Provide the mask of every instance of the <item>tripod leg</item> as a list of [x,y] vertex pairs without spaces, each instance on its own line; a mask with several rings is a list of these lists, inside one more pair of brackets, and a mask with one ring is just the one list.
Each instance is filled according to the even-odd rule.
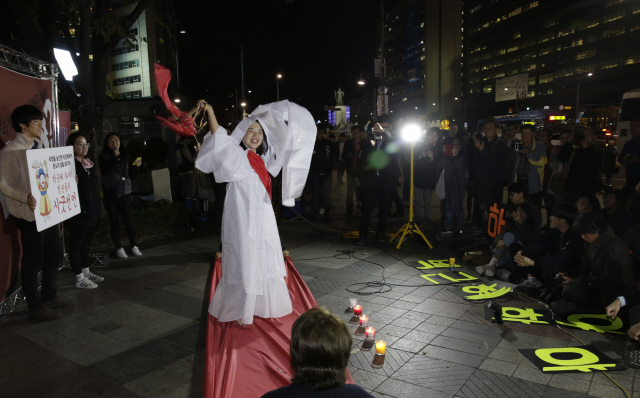
[[414,224],[414,232],[415,232],[420,235],[429,247],[431,249],[433,249],[433,246],[419,228],[417,224]]
[[396,248],[399,249],[405,237],[410,231],[410,226],[408,222],[405,227],[402,235]]

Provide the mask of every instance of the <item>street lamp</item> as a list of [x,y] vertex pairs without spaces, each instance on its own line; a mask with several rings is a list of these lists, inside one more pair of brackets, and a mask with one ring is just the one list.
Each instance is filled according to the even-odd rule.
[[399,249],[406,235],[416,233],[424,239],[429,248],[434,248],[422,232],[414,221],[414,209],[413,205],[414,191],[414,150],[415,144],[420,138],[422,134],[422,129],[417,124],[407,124],[401,131],[401,138],[405,141],[411,143],[411,159],[410,186],[410,201],[409,221],[403,225],[399,231],[391,238],[390,243],[401,234],[398,244],[396,248]]
[[[581,78],[583,77],[579,77],[578,80],[577,86],[576,101],[576,123],[579,123],[580,117],[579,104],[580,94],[580,90]],[[593,73],[589,73],[588,72],[587,77],[589,77],[593,76]]]
[[279,101],[279,81],[282,77],[282,75],[281,74],[277,74],[276,82],[277,90],[277,101]]

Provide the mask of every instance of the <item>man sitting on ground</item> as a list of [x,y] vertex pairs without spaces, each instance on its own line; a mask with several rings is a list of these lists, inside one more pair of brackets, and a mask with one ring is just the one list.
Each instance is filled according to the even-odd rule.
[[556,207],[551,213],[549,229],[538,241],[531,245],[527,246],[517,253],[514,259],[517,266],[510,276],[510,282],[519,283],[526,277],[523,285],[535,288],[543,287],[543,283],[549,287],[549,282],[557,273],[562,272],[571,277],[577,277],[580,267],[583,254],[584,243],[579,235],[573,231],[572,226],[578,214],[575,205],[568,203],[563,203]]
[[350,355],[352,344],[351,332],[345,323],[325,309],[316,307],[305,312],[295,321],[292,328],[290,349],[291,365],[295,374],[290,385],[266,393],[263,398],[299,397],[346,398],[374,398],[359,386],[345,383],[347,378],[346,371]]
[[572,313],[576,311],[599,311],[633,286],[634,278],[629,251],[625,243],[613,233],[601,214],[586,212],[577,217],[573,227],[575,232],[586,242],[579,277],[575,278],[562,274],[565,281],[562,293],[563,300],[556,301],[551,305],[554,311],[561,314]]
[[627,332],[629,338],[636,341],[628,341],[623,358],[628,366],[636,369],[640,368],[640,346],[638,342],[640,339],[640,290],[633,290],[616,298],[606,309],[606,315],[613,320],[615,320],[622,307],[626,307],[628,310],[629,324],[632,325]]

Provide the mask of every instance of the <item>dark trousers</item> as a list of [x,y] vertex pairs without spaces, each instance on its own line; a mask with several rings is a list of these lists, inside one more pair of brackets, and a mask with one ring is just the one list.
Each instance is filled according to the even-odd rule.
[[332,174],[331,172],[323,174],[308,174],[311,180],[313,199],[312,197],[313,212],[315,216],[319,216],[319,209],[324,207],[324,215],[328,217],[331,206],[331,194]]
[[[23,219],[15,218],[16,223],[21,233],[20,237],[22,246],[21,277],[22,289],[27,301],[29,311],[36,311],[42,309],[44,301],[53,300],[56,296],[57,289],[56,280],[58,267],[63,258],[63,252],[58,224],[38,233],[35,221],[30,222]],[[38,291],[38,274],[42,270],[41,295]]]
[[338,184],[342,184],[343,177],[346,171],[346,166],[344,161],[337,160],[335,163],[336,167],[336,179]]
[[131,246],[137,246],[137,240],[134,226],[133,225],[131,213],[131,195],[123,195],[122,197],[115,199],[105,201],[105,207],[110,220],[111,237],[117,249],[123,247],[121,243],[120,236],[119,219],[118,214],[122,214],[122,219],[126,229]]
[[473,220],[476,226],[486,233],[487,222],[484,218],[485,214],[488,214],[490,207],[495,203],[502,204],[503,188],[502,182],[492,185],[483,183],[476,181],[476,184],[474,192],[474,205]]
[[356,201],[361,203],[361,188],[356,185],[355,177],[355,173],[347,171],[347,179],[346,183],[347,185],[346,189],[347,193],[346,194],[346,202],[347,212],[352,212],[354,204],[353,197],[355,192]]
[[89,259],[89,255],[91,243],[94,236],[95,225],[86,225],[81,222],[67,222],[67,227],[69,231],[69,250],[68,254],[71,267],[75,275],[82,273],[82,268],[88,268],[90,264]]
[[396,212],[401,215],[405,214],[404,213],[404,205],[402,200],[399,195],[397,187],[396,187],[394,183],[392,190],[391,191],[390,200],[388,204],[388,209],[389,213],[391,213],[392,203],[395,204],[396,208]]
[[362,191],[362,212],[360,226],[360,237],[366,237],[371,223],[371,218],[375,202],[377,201],[378,207],[378,221],[377,236],[385,234],[388,215],[388,211],[392,192],[395,188],[397,194],[396,184],[394,180],[380,177],[374,177],[365,181]]
[[474,191],[473,184],[470,183],[465,185],[467,195],[466,198],[467,218],[471,219],[473,213],[474,205],[473,207],[474,197]]

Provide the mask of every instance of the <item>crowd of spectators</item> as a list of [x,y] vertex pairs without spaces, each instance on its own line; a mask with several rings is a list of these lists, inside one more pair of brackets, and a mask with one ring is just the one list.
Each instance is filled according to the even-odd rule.
[[[476,268],[479,274],[517,284],[530,293],[547,301],[557,313],[601,313],[613,301],[631,308],[630,313],[640,314],[640,300],[630,299],[625,302],[623,295],[630,294],[640,278],[640,119],[631,123],[631,139],[616,150],[614,141],[597,140],[594,129],[587,127],[565,128],[554,135],[554,131],[529,124],[503,126],[489,117],[478,131],[462,131],[452,124],[449,129],[429,128],[414,148],[414,214],[418,225],[441,224],[440,235],[478,233],[489,241],[491,261]],[[385,239],[387,217],[393,215],[391,204],[401,191],[408,200],[409,171],[408,152],[399,135],[402,125],[386,115],[368,131],[357,125],[352,128],[353,139],[322,144],[335,160],[338,170],[345,169],[347,177],[347,217],[354,215],[354,192],[358,203],[362,204],[358,244],[366,244],[373,208],[378,207],[377,241]],[[505,222],[499,234],[490,239],[488,235],[488,213],[495,204],[504,210]],[[626,172],[625,185],[617,190],[611,186],[612,176],[623,166]],[[440,220],[433,220],[434,194],[440,199]],[[640,315],[632,319],[635,329],[640,336]],[[465,219],[474,223],[464,226]]]

